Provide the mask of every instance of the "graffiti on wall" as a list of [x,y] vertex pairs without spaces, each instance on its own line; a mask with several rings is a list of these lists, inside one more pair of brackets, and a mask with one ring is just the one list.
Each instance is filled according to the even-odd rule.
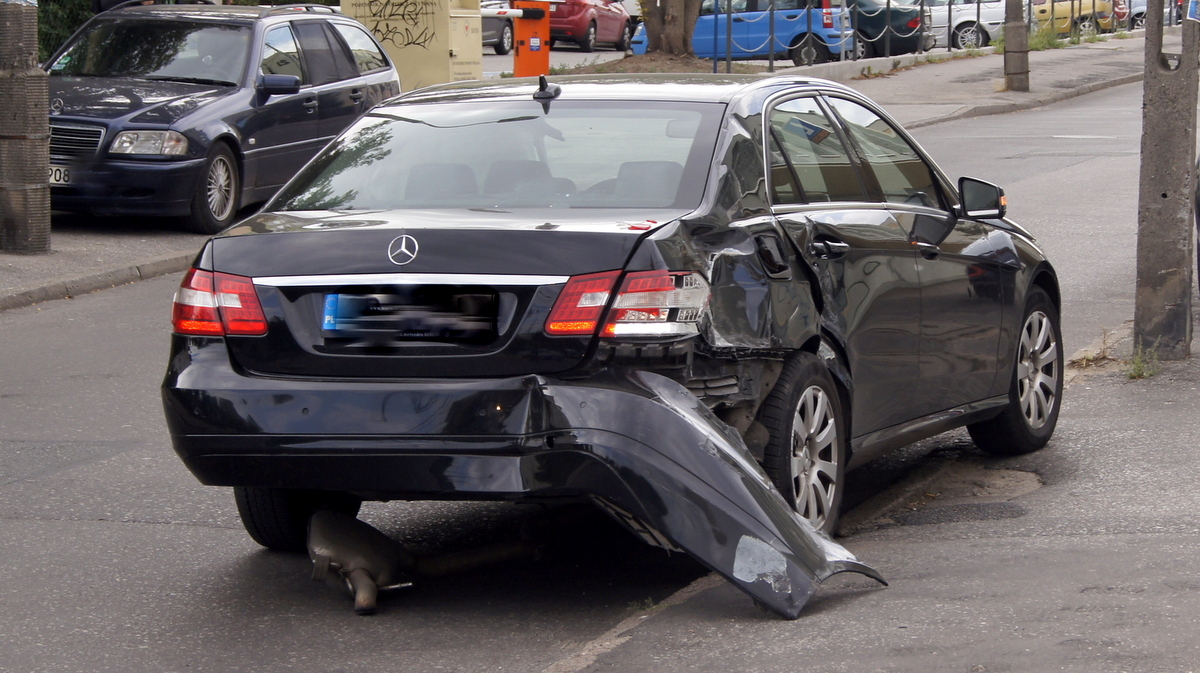
[[439,6],[438,0],[367,0],[367,15],[360,18],[381,42],[388,42],[399,48],[412,46],[426,48],[437,39],[433,18]]

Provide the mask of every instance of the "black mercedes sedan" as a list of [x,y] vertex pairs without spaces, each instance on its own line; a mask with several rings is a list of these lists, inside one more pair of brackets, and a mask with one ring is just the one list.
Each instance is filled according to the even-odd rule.
[[[647,75],[456,83],[410,92],[373,109],[327,147],[259,213],[208,241],[175,296],[171,353],[161,395],[175,450],[202,483],[232,487],[248,534],[269,549],[303,549],[307,517],[320,506],[355,511],[363,499],[583,500],[593,502],[654,544],[688,551],[779,613],[794,617],[804,581],[862,567],[826,536],[837,523],[847,471],[897,447],[964,425],[986,452],[1017,455],[1045,446],[1055,428],[1064,383],[1057,274],[1029,233],[1007,218],[1002,189],[969,177],[951,183],[889,115],[848,87],[811,78]],[[771,600],[790,586],[792,599]]]
[[266,201],[330,140],[373,105],[399,92],[399,79],[388,57],[362,24],[320,5],[284,5],[268,8],[203,4],[145,5],[128,3],[91,18],[49,61],[51,198],[54,209],[109,215],[180,216],[188,229],[212,234],[233,223],[239,206]]

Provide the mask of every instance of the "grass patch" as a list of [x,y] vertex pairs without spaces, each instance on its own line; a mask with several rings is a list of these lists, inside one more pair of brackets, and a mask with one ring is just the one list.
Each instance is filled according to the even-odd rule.
[[1114,354],[1115,343],[1112,332],[1106,329],[1102,331],[1101,343],[1099,349],[1094,352],[1086,352],[1079,357],[1073,359],[1068,362],[1068,366],[1079,368],[1090,368],[1099,367],[1109,363],[1118,361]]
[[1126,368],[1126,376],[1130,379],[1145,379],[1156,375],[1159,371],[1159,358],[1157,352],[1157,341],[1154,346],[1144,349],[1140,343],[1136,344],[1132,356],[1125,362]]

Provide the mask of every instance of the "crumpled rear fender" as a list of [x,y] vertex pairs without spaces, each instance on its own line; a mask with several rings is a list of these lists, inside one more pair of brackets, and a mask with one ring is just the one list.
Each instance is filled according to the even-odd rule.
[[601,507],[652,543],[685,551],[730,581],[767,608],[786,618],[796,618],[818,583],[837,572],[859,572],[887,585],[878,573],[795,514],[747,450],[740,437],[680,384],[659,375],[640,371],[625,371],[583,382],[545,381],[542,390],[547,430],[557,435],[555,449],[578,449],[607,465],[615,479],[603,478],[586,469],[562,486],[589,493]]

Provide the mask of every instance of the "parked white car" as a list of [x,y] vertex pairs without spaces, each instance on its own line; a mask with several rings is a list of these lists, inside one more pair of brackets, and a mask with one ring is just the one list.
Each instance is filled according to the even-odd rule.
[[986,46],[993,40],[1002,35],[1005,17],[1005,3],[1000,0],[986,0],[982,2],[971,0],[926,0],[925,4],[931,15],[931,31],[936,37],[935,48],[950,46],[957,49],[976,48]]

